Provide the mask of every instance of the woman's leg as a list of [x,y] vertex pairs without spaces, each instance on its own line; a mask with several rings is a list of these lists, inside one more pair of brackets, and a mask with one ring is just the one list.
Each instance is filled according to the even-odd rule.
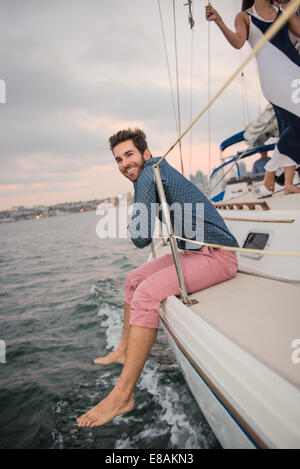
[[293,183],[293,179],[295,172],[291,167],[295,168],[295,164],[300,164],[300,141],[299,137],[300,133],[300,118],[296,115],[273,104],[272,103],[278,123],[279,134],[279,138],[271,160],[266,164],[265,168],[266,172],[264,182],[265,187],[272,192],[274,191],[275,181],[275,173],[277,169],[284,168],[285,172],[285,193],[300,192],[298,188]]
[[264,183],[265,187],[271,192],[273,192],[275,187],[275,171],[267,171],[265,172]]
[[295,173],[296,166],[289,166],[284,168],[285,184],[285,188],[284,192],[285,194],[296,193],[300,193],[300,187],[295,186],[293,183],[293,181]]

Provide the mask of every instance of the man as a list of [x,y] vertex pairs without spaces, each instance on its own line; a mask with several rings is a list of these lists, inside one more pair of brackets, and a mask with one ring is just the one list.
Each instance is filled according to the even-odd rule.
[[[169,254],[145,264],[129,273],[125,282],[124,324],[122,338],[118,348],[105,357],[94,360],[96,364],[107,365],[119,362],[124,365],[119,381],[109,395],[96,406],[77,420],[80,426],[92,427],[102,425],[119,415],[131,411],[134,407],[133,391],[156,337],[159,321],[159,308],[162,301],[172,295],[180,295],[179,284],[172,256]],[[129,129],[118,132],[110,138],[110,146],[120,172],[134,184],[135,198],[135,208],[131,223],[128,228],[134,244],[141,249],[151,243],[154,227],[154,221],[150,215],[159,202],[154,179],[153,164],[157,163],[160,158],[153,158],[148,147],[145,134],[139,129]],[[237,247],[238,243],[228,230],[223,220],[213,206],[199,189],[163,160],[159,167],[168,205],[186,208],[180,225],[177,221],[177,230],[183,229],[183,238],[187,230],[192,233],[189,239],[197,239],[197,208],[203,208],[198,213],[202,219],[198,227],[203,233],[203,242]],[[205,247],[199,248],[195,244],[178,241],[180,251],[180,260],[188,293],[194,292],[233,277],[237,270],[237,260],[234,252]],[[192,221],[192,231],[186,222],[189,217]],[[176,214],[170,218],[175,223]]]
[[252,175],[259,174],[261,174],[265,172],[265,165],[272,159],[268,156],[267,152],[260,152],[261,158],[255,162],[253,166]]

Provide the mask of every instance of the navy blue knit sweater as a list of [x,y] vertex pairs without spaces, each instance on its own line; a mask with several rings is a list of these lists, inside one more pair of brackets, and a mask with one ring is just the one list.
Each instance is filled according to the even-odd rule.
[[[212,204],[198,188],[164,160],[159,167],[167,202],[169,206],[172,225],[175,234],[188,239],[208,243],[238,247],[235,237],[231,234],[220,215]],[[131,238],[136,247],[143,248],[151,243],[154,230],[156,215],[162,220],[162,213],[159,209],[159,198],[154,179],[153,165],[158,162],[161,158],[150,158],[144,165],[143,169],[138,178],[134,183],[134,212],[128,228]],[[197,245],[177,239],[178,249],[200,250]]]

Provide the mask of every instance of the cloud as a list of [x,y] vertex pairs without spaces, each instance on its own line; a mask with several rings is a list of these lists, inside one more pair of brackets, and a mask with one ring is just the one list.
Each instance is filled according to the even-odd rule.
[[[17,187],[20,192],[31,186],[42,188],[64,182],[71,186],[73,181],[75,190],[79,175],[91,168],[112,163],[107,141],[110,135],[120,128],[137,125],[146,130],[153,153],[162,154],[177,138],[169,87],[157,3],[149,0],[114,0],[107,2],[96,0],[11,0],[0,3],[0,25],[2,40],[0,46],[1,79],[5,80],[7,92],[7,103],[0,106],[1,145],[0,150],[0,185],[11,189]],[[211,109],[212,137],[215,144],[235,131],[241,130],[242,111],[238,79]],[[190,124],[190,32],[187,25],[187,8],[177,5],[177,13],[179,69],[182,131]],[[207,88],[207,25],[199,9],[195,15],[197,28],[194,37],[194,75],[193,118],[206,104],[208,99]],[[221,40],[218,32],[212,28],[212,94],[230,74],[230,61],[238,65],[238,55]],[[170,64],[175,87],[175,65],[172,9],[167,3],[161,2]],[[208,141],[208,114],[193,128],[193,140],[197,146]],[[227,9],[227,16],[236,9],[234,0]],[[249,98],[256,92],[251,84],[248,89]],[[224,51],[217,60],[216,51]],[[217,7],[224,5],[220,0],[216,0]],[[254,109],[253,98],[249,108]]]

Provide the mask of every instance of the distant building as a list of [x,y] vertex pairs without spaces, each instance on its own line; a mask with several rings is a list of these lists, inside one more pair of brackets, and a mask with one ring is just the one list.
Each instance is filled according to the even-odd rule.
[[207,176],[202,173],[203,172],[199,170],[194,174],[196,175],[190,175],[190,181],[197,185],[201,185],[203,186],[207,185]]
[[245,163],[243,161],[239,161],[238,166],[239,164],[240,177],[247,176],[247,171]]
[[190,181],[194,184],[206,195],[208,195],[209,191],[208,182],[208,177],[201,172],[203,171],[198,170],[195,174],[195,175],[190,174]]

